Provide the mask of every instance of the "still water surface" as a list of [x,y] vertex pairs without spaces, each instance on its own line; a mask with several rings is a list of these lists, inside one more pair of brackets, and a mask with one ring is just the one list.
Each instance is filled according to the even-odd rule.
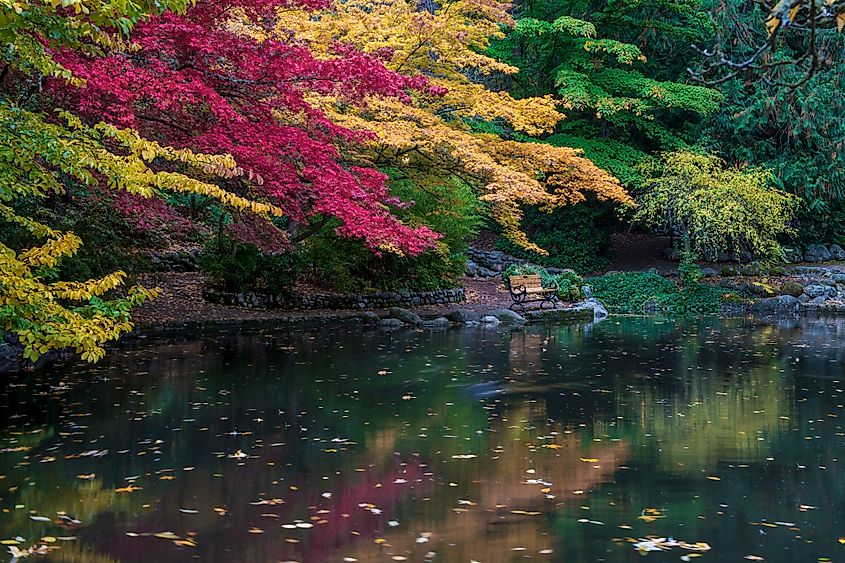
[[632,541],[654,535],[689,543],[706,542],[712,549],[701,554],[680,548],[644,555],[650,561],[845,561],[845,383],[842,321],[807,320],[797,324],[767,325],[751,320],[675,321],[619,317],[594,326],[532,326],[513,332],[468,328],[444,332],[339,330],[327,332],[272,333],[147,342],[111,353],[101,365],[11,376],[0,399],[0,536],[23,549],[46,539],[52,561],[105,562],[268,562],[417,561],[485,563],[516,561],[641,561]]

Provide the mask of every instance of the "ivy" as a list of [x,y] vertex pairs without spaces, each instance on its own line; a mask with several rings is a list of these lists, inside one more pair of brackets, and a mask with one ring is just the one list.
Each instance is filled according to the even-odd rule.
[[585,284],[589,286],[594,296],[604,303],[609,311],[624,314],[639,314],[659,312],[671,315],[696,314],[715,314],[720,312],[726,299],[731,297],[730,292],[723,288],[702,284],[696,284],[681,288],[670,280],[655,273],[647,272],[621,272],[586,279]]

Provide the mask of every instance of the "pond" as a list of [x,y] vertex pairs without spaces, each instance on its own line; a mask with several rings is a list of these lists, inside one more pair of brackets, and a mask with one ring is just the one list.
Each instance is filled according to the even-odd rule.
[[436,562],[573,561],[641,561],[636,543],[651,536],[676,540],[638,544],[650,561],[845,561],[845,360],[843,320],[817,320],[772,324],[748,319],[675,321],[646,318],[614,318],[597,325],[531,326],[512,331],[477,328],[386,333],[350,327],[321,332],[273,332],[148,341],[113,351],[100,365],[64,367],[8,377],[0,403],[4,424],[0,444],[0,535],[7,546],[22,550],[44,544],[52,561],[103,562],[243,561],[252,562],[432,561]]

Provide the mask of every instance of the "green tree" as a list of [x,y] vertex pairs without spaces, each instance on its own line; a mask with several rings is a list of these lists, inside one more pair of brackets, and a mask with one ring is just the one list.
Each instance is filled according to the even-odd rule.
[[618,177],[630,188],[636,188],[639,178],[637,165],[655,151],[685,148],[697,140],[697,123],[717,110],[721,97],[718,91],[699,85],[687,84],[683,59],[692,55],[690,44],[704,36],[707,19],[697,0],[559,0],[547,1],[529,0],[519,5],[515,27],[503,41],[495,45],[495,53],[521,70],[509,83],[510,92],[518,96],[553,94],[567,115],[555,134],[543,140],[554,145],[581,148],[589,158]]
[[663,154],[659,163],[652,163],[643,166],[645,192],[633,219],[647,226],[681,237],[699,257],[712,258],[723,252],[738,254],[745,251],[764,258],[778,258],[782,252],[777,239],[790,232],[789,223],[797,202],[797,198],[774,187],[774,180],[770,172],[760,168],[741,169],[728,167],[716,156],[680,151]]
[[[840,56],[845,48],[845,36],[834,30],[818,30],[817,49],[825,64],[798,89],[790,86],[808,77],[806,67],[785,64],[768,70],[768,82],[744,73],[722,83],[719,87],[725,98],[722,108],[710,121],[707,134],[711,139],[710,145],[730,163],[741,166],[750,163],[770,169],[782,189],[800,197],[796,235],[803,242],[828,242],[845,238],[845,168],[841,164],[845,139],[845,101],[842,96],[845,85],[845,60]],[[737,0],[712,5],[712,12],[719,29],[723,29],[722,48],[726,56],[733,59],[747,59],[767,38],[767,30],[760,24],[767,14],[757,5]],[[799,38],[788,41],[779,41],[765,60],[771,63],[787,62],[801,55],[807,44]]]

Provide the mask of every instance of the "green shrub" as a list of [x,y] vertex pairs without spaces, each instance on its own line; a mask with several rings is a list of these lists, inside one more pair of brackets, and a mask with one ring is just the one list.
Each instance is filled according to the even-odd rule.
[[530,239],[549,253],[547,256],[524,250],[502,237],[497,240],[496,248],[509,254],[547,267],[570,268],[582,274],[598,271],[609,265],[612,242],[611,234],[618,223],[616,212],[611,204],[590,199],[577,205],[561,208],[549,214],[532,207],[526,209],[523,226]]
[[455,179],[434,178],[423,187],[405,177],[405,171],[389,169],[384,171],[392,177],[391,194],[414,204],[407,208],[393,210],[407,225],[427,226],[442,235],[437,249],[414,257],[383,253],[378,255],[363,246],[360,241],[341,238],[334,233],[338,223],[332,220],[318,233],[307,240],[303,246],[302,257],[309,276],[317,283],[344,292],[393,291],[402,289],[428,291],[454,287],[464,273],[466,241],[474,236],[479,226],[482,207],[470,185]]
[[441,245],[437,251],[431,251],[415,257],[399,256],[388,253],[377,255],[363,246],[359,241],[337,237],[332,229],[328,228],[316,236],[312,237],[302,249],[302,263],[309,278],[320,285],[342,292],[353,293],[402,290],[429,291],[454,287],[464,272],[465,259],[462,253],[451,252],[446,245]]
[[253,287],[258,261],[259,252],[256,246],[240,243],[225,237],[211,239],[206,245],[198,261],[199,269],[208,275],[210,282],[217,287],[230,291],[241,291]]
[[603,302],[610,311],[619,313],[640,314],[651,308],[656,309],[668,314],[706,314],[719,312],[728,289],[701,284],[690,285],[682,289],[670,280],[652,272],[621,272],[584,280],[592,288],[593,295]]
[[703,278],[703,274],[701,269],[695,261],[694,253],[687,247],[682,252],[678,270],[682,286],[685,287],[693,287],[700,283]]
[[213,238],[206,245],[198,263],[200,270],[207,274],[212,285],[228,291],[239,291],[256,290],[279,294],[291,291],[295,285],[299,260],[292,254],[262,254],[256,246],[236,241],[227,237]]

